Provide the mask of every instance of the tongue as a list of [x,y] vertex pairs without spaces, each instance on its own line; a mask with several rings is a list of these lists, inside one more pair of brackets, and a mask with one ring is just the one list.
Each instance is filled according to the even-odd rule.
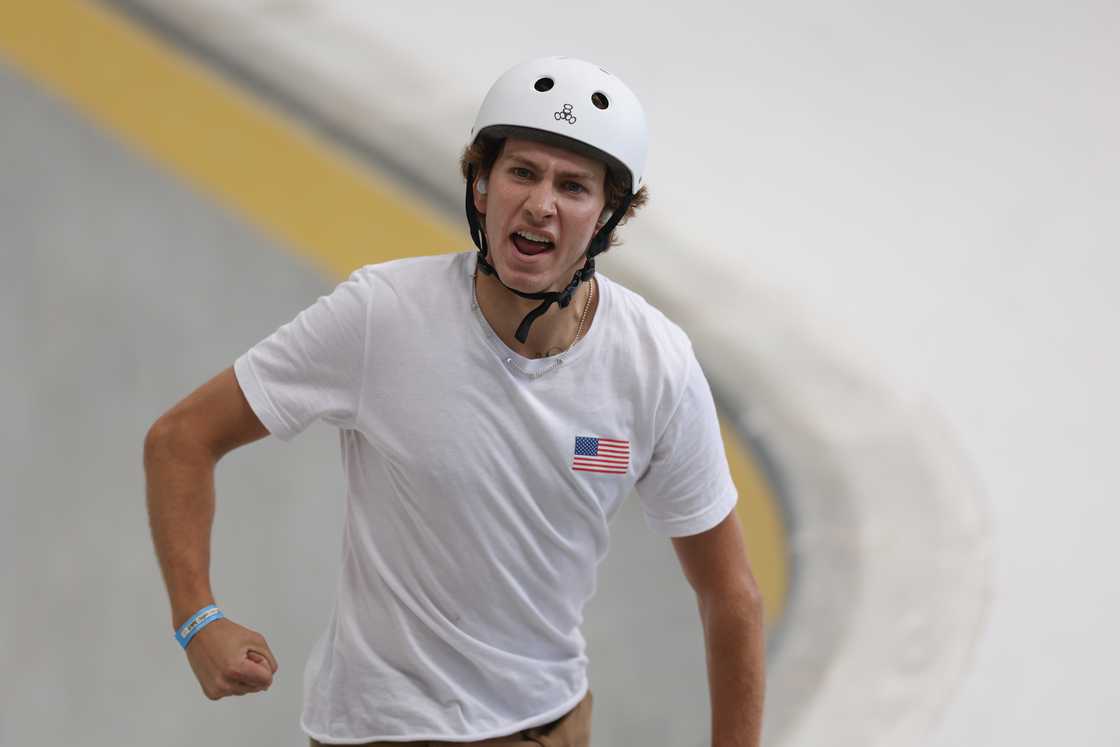
[[531,241],[515,234],[512,237],[513,242],[518,250],[522,253],[528,255],[536,255],[542,253],[551,249],[553,245],[549,242],[539,242]]

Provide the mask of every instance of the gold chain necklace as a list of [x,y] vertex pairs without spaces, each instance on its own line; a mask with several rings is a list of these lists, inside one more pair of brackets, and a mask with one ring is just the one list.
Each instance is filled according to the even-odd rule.
[[589,293],[579,320],[575,336],[570,344],[563,352],[570,350],[579,339],[588,313],[593,299],[595,287],[595,280],[594,277],[589,281]]

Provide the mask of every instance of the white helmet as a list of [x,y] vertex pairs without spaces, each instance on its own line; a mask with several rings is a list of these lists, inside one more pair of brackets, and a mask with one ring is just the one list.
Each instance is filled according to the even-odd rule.
[[608,248],[610,235],[642,186],[648,143],[645,115],[634,93],[610,73],[588,62],[564,57],[550,57],[519,64],[502,75],[487,93],[470,134],[470,145],[481,136],[505,137],[528,134],[586,154],[604,162],[613,173],[628,176],[631,190],[610,213],[603,213],[606,221],[589,243],[584,266],[576,272],[564,291],[525,292],[506,285],[488,259],[487,239],[472,196],[476,175],[471,165],[468,170],[465,198],[465,209],[473,241],[478,248],[477,269],[493,276],[513,294],[542,303],[526,315],[515,332],[516,339],[524,343],[534,321],[554,304],[567,308],[579,283],[589,280],[595,272],[595,256]]
[[525,129],[556,135],[575,142],[577,150],[590,149],[590,155],[606,162],[611,170],[630,176],[631,194],[636,194],[642,185],[648,146],[648,133],[644,111],[634,93],[616,77],[592,63],[565,57],[547,57],[523,63],[510,69],[495,82],[484,99],[470,134],[470,144],[481,134],[503,137]]

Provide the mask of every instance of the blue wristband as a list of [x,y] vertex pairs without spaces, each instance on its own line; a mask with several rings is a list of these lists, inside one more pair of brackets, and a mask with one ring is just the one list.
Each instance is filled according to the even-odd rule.
[[184,650],[193,637],[204,627],[214,621],[225,616],[215,605],[208,605],[197,612],[175,631],[175,638]]

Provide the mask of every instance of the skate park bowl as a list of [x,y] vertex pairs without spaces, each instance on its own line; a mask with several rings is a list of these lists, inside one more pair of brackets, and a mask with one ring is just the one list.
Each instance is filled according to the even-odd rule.
[[[45,2],[7,8],[0,17],[0,89],[4,108],[5,340],[11,341],[4,391],[25,393],[6,403],[14,421],[5,467],[23,500],[5,502],[3,537],[9,594],[21,610],[0,623],[4,671],[0,742],[194,743],[201,723],[242,744],[300,743],[301,661],[328,618],[338,566],[343,487],[335,436],[321,424],[288,446],[266,441],[228,456],[219,467],[211,576],[226,613],[265,634],[283,660],[276,687],[265,697],[206,701],[171,638],[166,602],[144,515],[140,450],[145,431],[161,413],[365,263],[469,249],[456,161],[481,91],[447,86],[367,36],[341,34],[337,19],[202,2]],[[990,593],[988,528],[975,480],[935,415],[905,406],[801,322],[797,310],[748,275],[686,258],[704,257],[662,216],[650,214],[621,229],[623,243],[602,259],[601,271],[642,294],[688,331],[716,397],[728,460],[740,495],[736,510],[765,602],[768,673],[765,744],[905,744],[927,731],[965,668]],[[709,718],[702,635],[694,600],[668,543],[651,535],[632,497],[612,521],[612,547],[586,615],[597,743],[705,744]]]

